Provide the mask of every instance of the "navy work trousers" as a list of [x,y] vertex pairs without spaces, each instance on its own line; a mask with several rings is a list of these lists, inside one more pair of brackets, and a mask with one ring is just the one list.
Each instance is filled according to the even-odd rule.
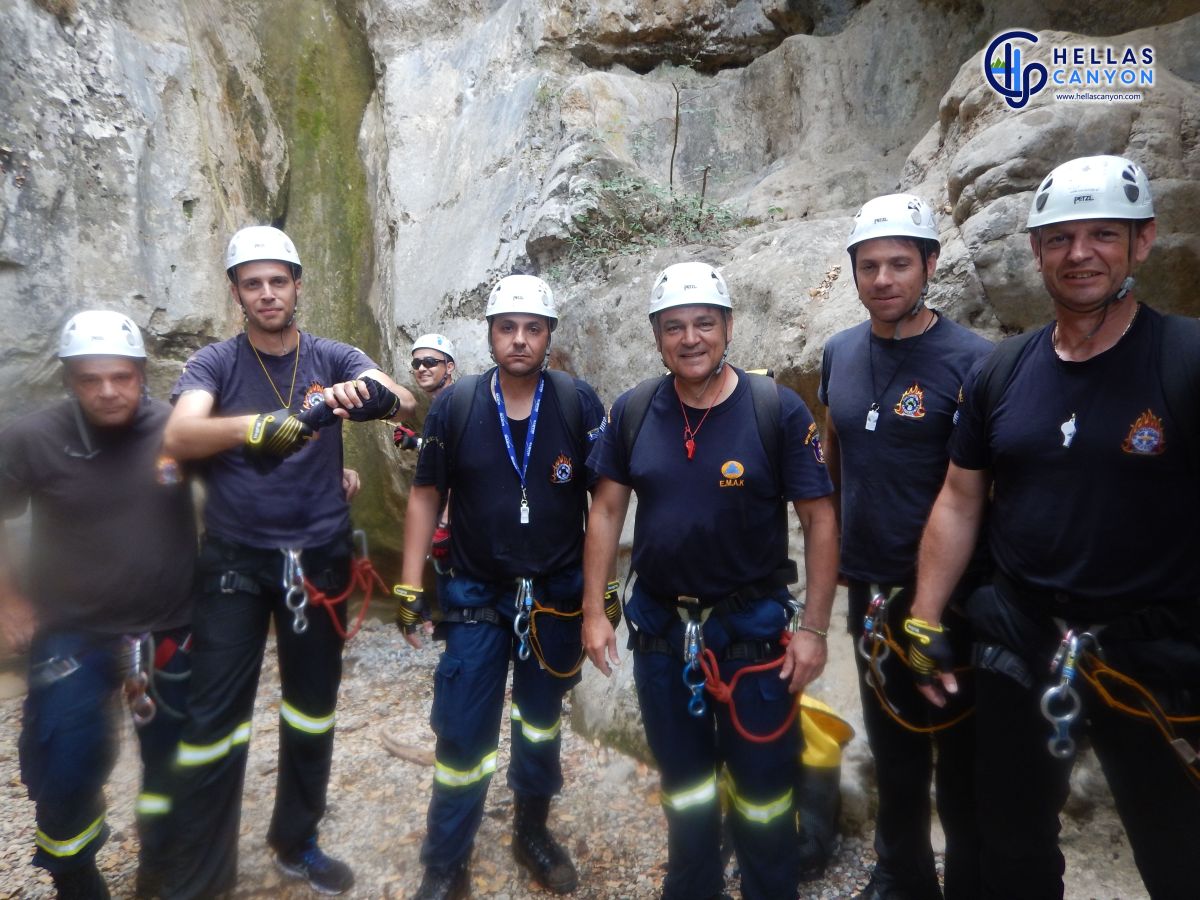
[[[731,778],[732,833],[742,878],[742,895],[748,900],[790,900],[796,896],[799,873],[796,859],[797,833],[794,792],[801,744],[800,729],[795,726],[770,743],[752,743],[736,733],[727,708],[705,693],[705,713],[694,717],[688,710],[691,694],[683,682],[683,622],[673,608],[650,597],[635,583],[627,611],[631,627],[667,642],[672,652],[634,650],[634,677],[647,740],[661,772],[662,794],[668,829],[668,867],[663,887],[663,900],[695,900],[720,895],[724,882],[721,851],[720,802],[716,783],[723,765]],[[710,615],[703,627],[704,643],[717,656],[722,679],[729,684],[737,670],[763,660],[729,660],[722,657],[732,642],[778,641],[789,619],[787,591],[751,603],[735,613]],[[753,734],[767,734],[779,727],[794,707],[796,699],[775,669],[742,677],[734,697],[740,722]]]
[[[37,828],[33,863],[57,875],[90,865],[109,833],[103,789],[115,762],[124,711],[118,692],[122,682],[122,638],[65,631],[39,633],[32,643],[30,657],[30,689],[25,701],[23,727],[19,745],[22,778],[36,807]],[[182,648],[187,638],[187,629],[173,629],[154,634],[155,642],[169,641],[175,652],[167,652],[153,678],[151,695],[158,703],[157,713],[149,723],[136,729],[143,766],[142,788],[135,807],[140,844],[139,879],[147,884],[161,876],[170,835],[170,819],[174,791],[171,765],[183,722],[190,655]]]
[[[326,792],[332,757],[336,700],[341,677],[342,641],[326,609],[309,607],[306,612],[307,631],[296,633],[282,586],[283,554],[278,550],[250,548],[210,537],[201,549],[197,565],[192,688],[189,697],[189,721],[176,755],[181,780],[177,850],[173,867],[170,898],[208,897],[235,886],[241,802],[255,697],[268,630],[274,619],[281,684],[279,755],[275,805],[266,841],[279,852],[290,852],[315,835],[326,806]],[[340,594],[349,580],[350,542],[348,537],[323,547],[304,550],[300,558],[308,580],[328,595]],[[345,625],[345,604],[335,607],[339,622]]]
[[[562,697],[579,681],[579,674],[559,678],[547,669],[565,673],[576,667],[581,655],[580,618],[538,614],[532,624],[546,667],[532,651],[522,660],[512,626],[516,584],[491,584],[456,575],[444,581],[441,594],[443,612],[471,608],[490,608],[500,615],[501,623],[443,621],[438,627],[447,644],[436,669],[431,725],[437,738],[435,775],[421,860],[427,867],[448,868],[468,859],[482,817],[488,786],[497,766],[497,752],[508,666],[512,662],[511,754],[507,782],[515,793],[548,798],[561,791],[563,781],[560,761]],[[561,613],[579,612],[583,577],[577,566],[532,582],[537,603]]]
[[[975,722],[971,715],[950,728],[930,734],[916,733],[894,720],[866,680],[870,666],[858,650],[872,593],[869,583],[849,580],[849,628],[854,640],[865,729],[877,772],[878,798],[874,847],[878,858],[872,880],[882,894],[894,893],[912,900],[936,900],[941,897],[930,837],[931,819],[930,785],[934,778],[938,814],[946,837],[945,896],[948,900],[975,900],[979,895],[979,839],[975,813]],[[948,698],[947,707],[937,710],[917,690],[911,672],[893,652],[877,663],[884,682],[883,691],[892,712],[918,728],[951,721],[970,709],[974,701],[972,676],[959,677],[959,693]],[[948,606],[945,619],[957,661],[965,667],[970,661],[970,629],[964,618]],[[902,626],[911,609],[912,585],[905,585],[888,603],[887,622],[896,641],[907,649]],[[893,585],[881,586],[886,595]]]

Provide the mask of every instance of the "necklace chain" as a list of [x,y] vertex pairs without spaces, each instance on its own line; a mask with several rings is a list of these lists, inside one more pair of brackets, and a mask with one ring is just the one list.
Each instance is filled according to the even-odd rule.
[[684,444],[687,457],[690,461],[694,457],[695,449],[695,437],[705,422],[720,396],[722,391],[725,378],[725,372],[723,368],[721,378],[718,384],[718,388],[712,401],[694,429],[691,427],[686,408],[682,397],[677,390],[677,395],[685,425],[683,431]]
[[280,404],[280,408],[290,410],[298,371],[298,363],[300,352],[301,333],[297,330],[297,344],[295,350],[295,358],[291,382],[288,393],[288,398],[286,402],[276,386],[262,358],[252,340],[247,336],[248,341],[255,356],[258,361],[263,372]]

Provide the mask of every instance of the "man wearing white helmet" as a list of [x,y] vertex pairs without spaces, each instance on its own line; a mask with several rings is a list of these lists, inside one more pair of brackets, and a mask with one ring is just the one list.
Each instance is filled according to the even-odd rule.
[[[450,385],[456,367],[452,342],[443,335],[430,333],[421,336],[413,343],[411,364],[414,379],[421,390],[435,400]],[[403,450],[419,449],[420,443],[419,438],[413,430],[402,424],[396,427],[394,437],[395,445]]]
[[1200,528],[1195,511],[1200,485],[1200,432],[1195,398],[1200,395],[1200,331],[1195,320],[1161,315],[1135,297],[1133,271],[1149,254],[1157,232],[1148,179],[1140,166],[1121,157],[1103,156],[1071,160],[1054,169],[1034,192],[1028,220],[1030,247],[1056,314],[1052,324],[1001,343],[967,385],[951,444],[949,470],[921,541],[916,598],[906,627],[922,692],[938,706],[958,687],[942,629],[943,609],[973,550],[990,494],[987,537],[996,572],[992,583],[971,595],[967,610],[974,631],[982,898],[1061,898],[1063,887],[1058,821],[1083,724],[1102,765],[1147,889],[1155,899],[1195,896],[1194,856],[1200,828],[1197,751],[1200,671]]
[[[946,900],[974,900],[978,895],[978,843],[974,817],[974,722],[964,716],[972,704],[965,691],[944,714],[932,715],[900,658],[884,643],[888,628],[898,636],[911,604],[920,534],[944,477],[948,461],[946,443],[953,429],[958,395],[971,368],[991,350],[991,344],[924,305],[941,247],[932,208],[918,196],[903,193],[875,197],[857,212],[846,247],[859,297],[869,319],[830,338],[824,349],[818,397],[827,407],[825,437],[830,474],[839,495],[841,522],[840,571],[849,588],[849,629],[856,644],[864,720],[877,774],[878,802],[874,843],[878,862],[861,900],[939,900],[941,895],[930,838],[930,791],[936,748],[938,813],[946,838],[945,891]],[[969,665],[970,638],[961,615],[954,611],[954,636],[959,664]],[[976,579],[965,579],[954,599],[965,600]]]
[[569,855],[547,830],[549,804],[563,783],[560,760],[562,696],[579,680],[581,561],[588,480],[584,461],[604,423],[604,410],[593,389],[583,381],[545,367],[558,315],[552,292],[539,277],[512,274],[500,280],[490,293],[485,313],[494,368],[478,376],[462,378],[436,400],[428,415],[406,516],[403,582],[394,589],[401,600],[398,622],[410,636],[420,620],[422,567],[446,493],[454,525],[449,551],[451,577],[439,588],[445,650],[437,666],[431,722],[437,738],[434,781],[421,860],[426,870],[415,900],[439,900],[469,896],[468,862],[496,759],[508,663],[513,660],[509,785],[514,791],[513,855],[546,889],[559,894],[575,890],[578,877]]
[[[837,533],[829,480],[812,416],[796,393],[725,363],[733,328],[732,303],[723,277],[708,264],[683,262],[666,268],[654,281],[649,312],[656,344],[670,375],[649,381],[619,397],[588,465],[599,477],[590,514],[585,552],[584,645],[590,660],[607,676],[618,659],[613,625],[605,613],[605,588],[632,491],[639,493],[631,565],[637,577],[627,608],[635,681],[648,742],[661,770],[663,804],[668,826],[668,865],[662,895],[665,900],[698,900],[723,896],[718,777],[723,763],[730,775],[732,833],[740,867],[742,896],[750,900],[784,900],[795,897],[799,875],[794,794],[800,737],[792,721],[797,693],[822,672],[837,569]],[[787,559],[787,502],[793,504],[805,534],[807,609],[792,622],[795,606],[787,586],[798,579],[795,563]],[[702,694],[705,676],[699,669],[700,653],[710,652],[724,682],[744,674],[730,707]],[[775,422],[773,447],[764,442],[765,420]]]
[[172,803],[171,764],[181,728],[188,666],[190,592],[196,539],[190,490],[175,461],[162,454],[162,430],[171,408],[145,396],[143,339],[136,325],[121,313],[93,310],[74,315],[63,329],[58,352],[69,399],[19,419],[0,432],[0,516],[11,519],[31,506],[33,526],[27,592],[19,587],[0,522],[0,636],[15,652],[29,651],[29,689],[19,747],[22,777],[36,806],[35,865],[50,871],[60,898],[108,898],[108,890],[95,864],[96,853],[109,837],[103,788],[117,756],[110,702],[124,679],[134,707],[144,772],[136,808],[140,847],[138,895],[149,896],[161,881],[169,836],[166,826]]
[[183,781],[177,863],[170,897],[205,897],[235,887],[240,808],[253,704],[267,631],[274,619],[282,686],[279,763],[274,814],[266,837],[282,870],[326,893],[341,893],[354,883],[350,867],[320,850],[316,836],[326,803],[343,640],[327,611],[305,609],[306,594],[288,590],[303,578],[330,597],[339,595],[349,581],[351,552],[349,508],[343,485],[341,422],[396,418],[414,411],[414,400],[358,348],[302,332],[295,321],[302,275],[299,254],[282,230],[254,225],[233,235],[225,259],[231,294],[244,316],[244,333],[193,353],[173,390],[174,409],[165,429],[166,448],[179,459],[205,460],[205,536],[198,563],[194,663],[188,724],[177,752]]

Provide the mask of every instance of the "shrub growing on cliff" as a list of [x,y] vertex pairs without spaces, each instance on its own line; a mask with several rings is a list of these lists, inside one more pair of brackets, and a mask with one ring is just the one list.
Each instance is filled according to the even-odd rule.
[[734,225],[737,220],[733,212],[720,204],[706,203],[703,195],[689,192],[672,192],[658,183],[626,174],[595,184],[594,205],[585,212],[575,215],[569,239],[573,256],[592,257],[635,252],[642,248],[678,243],[708,242]]

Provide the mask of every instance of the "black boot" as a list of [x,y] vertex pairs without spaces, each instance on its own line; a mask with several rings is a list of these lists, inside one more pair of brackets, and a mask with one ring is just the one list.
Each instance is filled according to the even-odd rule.
[[110,900],[110,894],[104,880],[93,860],[83,867],[67,872],[52,875],[59,900]]
[[513,853],[516,861],[527,869],[540,884],[553,893],[564,894],[572,892],[577,887],[577,872],[565,849],[555,841],[546,827],[550,798],[514,793],[514,814]]
[[412,900],[466,900],[470,895],[470,880],[468,863],[464,861],[451,868],[427,867],[420,885]]
[[799,816],[799,837],[798,852],[801,882],[822,878],[835,850],[838,837],[841,808],[840,781],[840,766],[825,768],[802,766],[797,782],[797,809]]

